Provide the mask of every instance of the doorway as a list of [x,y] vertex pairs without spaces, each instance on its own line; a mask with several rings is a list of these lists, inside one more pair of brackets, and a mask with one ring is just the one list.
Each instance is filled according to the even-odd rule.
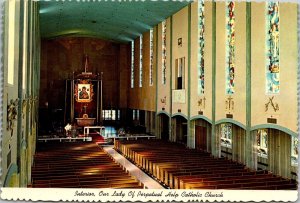
[[161,128],[160,129],[160,136],[162,140],[169,141],[169,116],[168,116],[165,114],[160,114],[159,116],[160,120],[159,118]]
[[197,150],[206,151],[207,151],[207,128],[202,126],[197,126],[196,124],[195,129],[195,147]]
[[192,126],[194,126],[194,133],[195,149],[208,152],[211,152],[211,123],[203,119],[200,118],[192,121]]
[[186,145],[187,145],[187,119],[182,116],[178,115],[172,119],[174,128],[173,130],[175,134],[176,138],[175,142],[180,143]]

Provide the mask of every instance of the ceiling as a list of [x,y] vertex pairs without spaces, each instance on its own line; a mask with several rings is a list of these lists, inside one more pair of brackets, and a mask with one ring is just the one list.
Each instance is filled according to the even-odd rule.
[[156,1],[150,0],[122,0],[124,1],[106,0],[99,1],[91,0],[83,0],[80,2],[73,0],[48,1],[42,0],[40,3],[40,18],[41,36],[44,38],[55,38],[63,36],[78,36],[95,37],[120,43],[126,43],[136,38],[174,13],[175,13],[190,3],[190,1],[182,1],[160,0]]

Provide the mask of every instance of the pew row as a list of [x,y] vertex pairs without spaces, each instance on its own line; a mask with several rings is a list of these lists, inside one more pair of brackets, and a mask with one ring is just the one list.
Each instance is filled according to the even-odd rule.
[[188,149],[183,145],[160,140],[116,140],[113,147],[120,153],[154,178],[167,187],[174,189],[250,189],[273,190],[293,190],[297,189],[297,182],[293,180],[284,178],[274,175],[268,171],[262,170],[255,171],[248,168],[243,164],[223,158],[214,157],[209,153],[193,149]]
[[50,142],[46,143],[39,143],[37,153],[35,154],[33,166],[31,172],[31,183],[30,187],[39,188],[133,188],[140,189],[144,188],[143,184],[129,174],[118,164],[99,147],[94,143],[53,143]]

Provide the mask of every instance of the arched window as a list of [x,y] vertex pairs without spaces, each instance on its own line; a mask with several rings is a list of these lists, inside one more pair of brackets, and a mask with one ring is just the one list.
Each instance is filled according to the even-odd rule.
[[291,147],[291,164],[294,166],[298,166],[298,138],[294,137],[292,137],[291,142],[292,140]]
[[269,157],[268,156],[268,144],[267,139],[268,141],[268,136],[267,129],[261,129],[257,131],[257,137],[256,135],[257,141],[257,150],[258,156],[265,158]]
[[228,148],[232,148],[232,124],[230,123],[224,123],[222,124],[221,125],[221,146]]

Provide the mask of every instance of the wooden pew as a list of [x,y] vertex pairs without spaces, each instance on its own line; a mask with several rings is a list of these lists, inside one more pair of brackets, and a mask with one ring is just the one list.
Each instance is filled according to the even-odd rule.
[[[229,189],[252,188],[291,188],[291,184],[295,186],[295,183],[291,183],[287,180],[284,181],[279,177],[274,176],[265,171],[253,171],[245,167],[245,165],[223,158],[216,158],[207,153],[202,152],[192,149],[187,149],[184,145],[156,140],[142,141],[144,140],[133,141],[115,141],[115,149],[121,153],[139,167],[146,171],[163,183],[171,188],[182,189],[188,188],[207,189]],[[287,186],[278,187],[278,184],[287,185]]]
[[138,181],[127,173],[120,165],[114,162],[114,160],[95,144],[94,145],[88,144],[69,144],[63,143],[64,146],[68,145],[70,147],[54,146],[58,148],[54,153],[48,152],[46,147],[41,153],[37,152],[35,158],[32,170],[32,187],[45,187],[68,188],[79,188],[83,187],[90,188],[143,188],[143,185]]

